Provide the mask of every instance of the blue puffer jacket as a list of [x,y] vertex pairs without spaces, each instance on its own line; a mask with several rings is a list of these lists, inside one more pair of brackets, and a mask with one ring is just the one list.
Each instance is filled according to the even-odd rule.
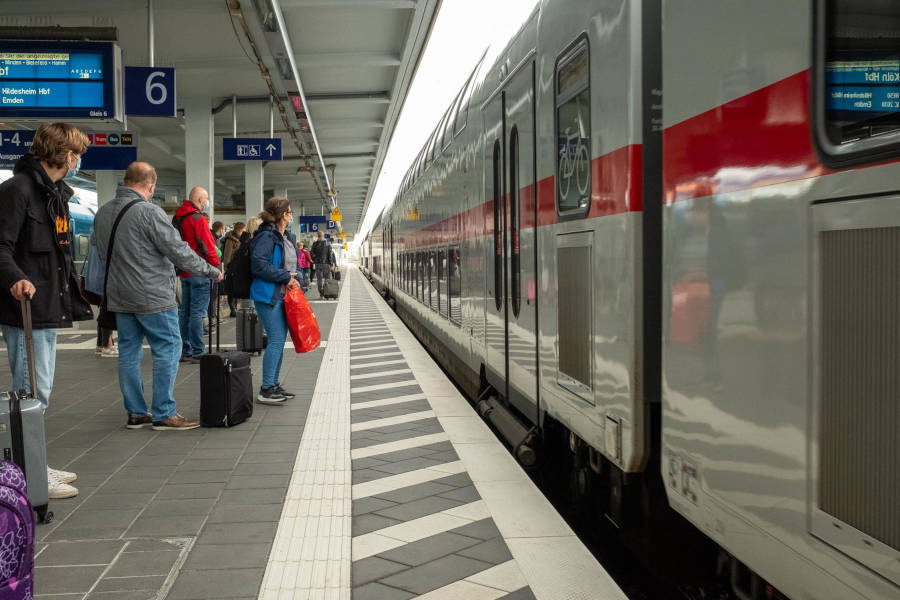
[[[271,224],[263,223],[255,233],[250,243],[252,281],[250,293],[251,299],[273,305],[283,299],[286,284],[291,280],[291,273],[284,268],[285,256],[283,245],[284,241],[276,228]],[[295,237],[290,232],[286,232],[288,239],[296,247]]]

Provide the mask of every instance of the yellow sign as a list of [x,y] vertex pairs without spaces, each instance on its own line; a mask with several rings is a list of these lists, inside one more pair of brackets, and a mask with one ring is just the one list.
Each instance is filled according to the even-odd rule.
[[343,245],[344,250],[349,250],[348,248],[348,244],[345,242]]
[[343,239],[346,238],[346,233],[343,231],[342,230],[339,237]]
[[342,216],[340,211],[336,206],[331,213],[331,219],[329,220],[336,221],[340,221],[342,220]]

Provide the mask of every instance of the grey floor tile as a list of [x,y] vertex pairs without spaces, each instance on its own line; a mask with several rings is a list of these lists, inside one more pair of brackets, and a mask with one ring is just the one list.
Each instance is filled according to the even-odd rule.
[[183,568],[185,570],[242,569],[255,568],[265,568],[271,544],[265,543],[257,543],[255,544],[217,544],[199,545],[193,548]]
[[403,589],[420,595],[462,579],[491,567],[492,565],[479,561],[455,555],[450,555],[387,577],[382,580],[384,584]]
[[178,466],[177,472],[190,471],[203,471],[230,470],[234,468],[237,463],[237,457],[232,458],[212,459],[194,459],[192,458],[186,459],[184,463]]
[[36,567],[35,572],[35,591],[39,594],[57,594],[77,592],[88,592],[107,566],[103,566],[55,567]]
[[225,486],[225,482],[218,482],[216,483],[187,483],[167,484],[162,488],[157,496],[158,499],[184,499],[217,498]]
[[38,593],[35,597],[36,600],[84,600],[85,596],[84,594],[42,594]]
[[265,489],[255,490],[250,489],[228,490],[223,491],[219,501],[219,505],[247,505],[270,504],[282,504],[286,493],[286,488],[269,488]]
[[252,464],[242,463],[237,466],[233,472],[233,476],[239,476],[252,475],[256,476],[261,475],[289,475],[292,473],[293,465],[291,462],[280,462],[278,463],[260,463]]
[[501,597],[499,600],[536,600],[535,596],[529,587],[524,587],[511,593]]
[[453,533],[478,538],[482,540],[488,540],[501,535],[491,517],[483,520],[476,521],[467,525],[451,530]]
[[408,568],[408,566],[378,557],[370,557],[352,563],[352,585],[355,587],[380,579]]
[[120,555],[105,576],[109,577],[126,577],[159,575],[164,576],[168,574],[180,555],[179,551],[168,551],[164,552],[149,552],[127,553]]
[[256,598],[264,573],[264,568],[248,569],[182,570],[166,600],[202,600],[247,597]]
[[262,521],[255,522],[207,523],[197,539],[197,544],[230,544],[253,543],[271,543],[274,539],[277,526],[277,522],[270,522]]
[[157,492],[165,483],[167,479],[161,478],[144,478],[137,476],[131,476],[127,477],[114,477],[98,488],[101,494],[110,494],[124,492],[128,493],[137,492]]
[[442,464],[447,461],[432,460],[430,457],[419,457],[381,465],[374,469],[393,475],[420,469],[424,469],[432,466]]
[[36,566],[91,565],[110,564],[126,542],[117,540],[115,541],[95,541],[61,542],[50,543],[36,559]]
[[124,591],[119,590],[113,591],[95,591],[86,597],[86,600],[156,600],[158,594],[158,590]]
[[373,514],[405,522],[411,520],[452,508],[461,505],[462,502],[434,496],[428,497],[397,505],[393,507],[379,510],[374,512]]
[[[94,494],[85,500],[79,505],[79,510],[131,509],[142,508],[153,496],[153,492],[136,493]],[[80,486],[81,482],[80,479],[75,485]]]
[[378,498],[398,503],[403,503],[426,497],[443,493],[457,489],[452,486],[441,483],[438,481],[433,481],[402,488],[388,492],[385,492],[377,495]]
[[452,533],[446,532],[419,540],[379,554],[382,558],[412,566],[417,566],[482,543],[479,539],[464,536]]
[[172,516],[156,517],[142,516],[136,520],[132,526],[127,530],[127,537],[172,537],[195,536],[198,532],[202,524],[202,516]]
[[280,519],[282,508],[281,504],[274,503],[270,504],[262,504],[249,506],[245,505],[224,505],[220,503],[213,510],[210,514],[207,523],[224,523],[228,524],[246,522],[273,522],[277,523]]
[[446,493],[440,494],[440,497],[460,501],[466,503],[472,502],[480,499],[480,496],[474,486],[465,486]]
[[352,596],[353,600],[408,600],[416,595],[406,591],[384,585],[377,582],[373,582],[359,587],[354,587],[352,591]]
[[295,452],[271,452],[269,453],[248,453],[241,457],[240,464],[274,463],[288,463],[293,464],[295,460]]
[[396,506],[396,503],[385,500],[375,497],[368,497],[352,501],[352,514],[355,516],[360,515],[378,510]]
[[232,476],[226,484],[226,489],[252,489],[275,488],[286,488],[290,479],[290,474],[286,473],[285,474],[269,475],[252,475]]
[[185,516],[204,516],[211,511],[215,503],[215,499],[211,498],[202,498],[198,499],[169,499],[155,500],[147,505],[142,517],[162,517]]
[[174,543],[161,540],[145,539],[135,539],[130,541],[124,551],[126,553],[153,552],[178,551],[182,549],[178,543]]
[[395,519],[369,513],[352,517],[352,532],[354,536],[357,536],[379,530],[401,522],[399,519]]
[[231,476],[232,471],[228,470],[217,470],[213,471],[176,471],[167,482],[171,484],[180,483],[226,483]]
[[512,556],[505,542],[502,537],[495,537],[482,543],[458,552],[459,555],[494,564],[499,564],[512,559]]

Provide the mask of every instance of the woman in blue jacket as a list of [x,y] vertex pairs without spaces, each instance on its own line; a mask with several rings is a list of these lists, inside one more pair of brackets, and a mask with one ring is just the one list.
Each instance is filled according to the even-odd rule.
[[288,332],[283,301],[286,291],[298,288],[297,273],[297,249],[295,237],[286,229],[292,220],[291,204],[287,198],[275,196],[266,201],[264,210],[259,215],[262,223],[250,242],[252,281],[250,293],[269,340],[263,356],[263,380],[257,401],[266,404],[281,404],[295,395],[284,390],[279,382],[284,346]]

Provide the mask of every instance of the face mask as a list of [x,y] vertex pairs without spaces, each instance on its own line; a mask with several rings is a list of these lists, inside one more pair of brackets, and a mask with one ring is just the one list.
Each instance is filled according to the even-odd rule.
[[[69,177],[74,176],[79,172],[81,163],[81,157],[79,156],[76,162],[76,164],[74,168],[70,168],[67,173],[66,177]],[[67,165],[68,167],[68,162]]]

